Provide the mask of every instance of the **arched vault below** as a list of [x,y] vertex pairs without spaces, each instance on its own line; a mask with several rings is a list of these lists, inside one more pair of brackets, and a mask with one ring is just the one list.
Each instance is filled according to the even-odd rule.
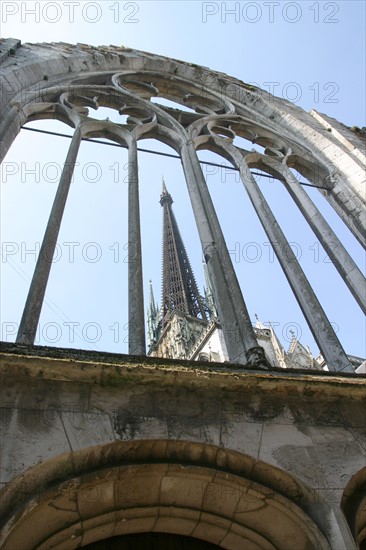
[[[306,505],[306,491],[288,475],[266,465],[262,466],[262,477],[282,478],[282,494],[270,487],[250,479],[244,466],[242,473],[230,473],[230,462],[237,468],[240,462],[245,466],[249,457],[208,445],[150,440],[135,442],[121,442],[80,450],[71,457],[65,453],[30,469],[23,474],[21,483],[30,490],[31,499],[14,509],[3,531],[2,549],[73,549],[110,538],[141,533],[167,533],[189,537],[213,544],[219,548],[257,550],[330,549],[325,537],[303,508],[294,502],[294,497]],[[74,474],[69,471],[71,459],[73,464]]]

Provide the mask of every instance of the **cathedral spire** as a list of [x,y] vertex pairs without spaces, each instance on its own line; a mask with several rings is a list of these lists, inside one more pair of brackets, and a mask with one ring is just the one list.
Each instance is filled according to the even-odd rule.
[[162,323],[163,327],[168,321],[173,313],[177,312],[195,317],[207,321],[206,309],[202,298],[199,293],[195,279],[175,217],[172,207],[173,200],[167,189],[163,178],[162,187],[162,193],[160,199],[160,203],[163,208],[163,258],[162,311]]
[[155,303],[152,285],[151,279],[149,282],[150,287],[149,292],[149,304],[147,312],[148,334],[148,342],[150,348],[156,343],[158,336],[158,327],[160,316],[159,308]]
[[150,301],[148,311],[149,348],[148,355],[167,358],[221,361],[225,361],[229,359],[221,328],[219,323],[211,286],[206,268],[204,263],[206,286],[205,292],[206,300],[200,295],[172,207],[173,200],[167,189],[163,178],[160,202],[163,209],[163,258],[162,281],[162,304],[159,310],[155,302],[150,284]]
[[164,176],[162,176],[162,194],[168,194],[166,187],[165,180],[164,181]]

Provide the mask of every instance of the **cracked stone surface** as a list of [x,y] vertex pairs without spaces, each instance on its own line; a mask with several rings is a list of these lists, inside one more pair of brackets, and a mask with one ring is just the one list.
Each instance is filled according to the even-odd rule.
[[[98,532],[108,537],[131,533],[139,529],[157,532],[163,530],[191,536],[206,533],[205,540],[231,549],[246,539],[249,548],[266,548],[264,540],[292,550],[296,541],[303,540],[303,548],[352,548],[348,529],[337,512],[351,481],[355,484],[365,465],[365,433],[363,427],[366,391],[363,377],[354,375],[250,369],[157,359],[144,360],[127,356],[73,351],[66,360],[67,350],[29,348],[8,344],[1,353],[2,407],[1,424],[4,444],[1,448],[2,502],[4,523],[1,548],[49,548],[58,543],[64,548],[92,543]],[[343,412],[328,422],[329,414],[337,410]],[[113,377],[107,376],[108,367],[113,371]],[[45,535],[44,524],[50,527]],[[24,545],[25,529],[28,543]]]

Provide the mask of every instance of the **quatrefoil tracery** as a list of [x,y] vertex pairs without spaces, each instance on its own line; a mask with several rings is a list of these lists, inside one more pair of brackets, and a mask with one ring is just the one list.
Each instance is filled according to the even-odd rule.
[[[98,132],[104,131],[104,137],[112,139],[119,131],[113,129],[113,125],[131,133],[135,139],[152,138],[158,139],[179,152],[181,145],[188,139],[193,139],[197,149],[209,149],[226,158],[223,143],[229,140],[245,155],[262,154],[280,159],[285,157],[294,167],[301,168],[305,176],[315,172],[322,175],[323,183],[328,174],[319,167],[313,155],[295,142],[292,135],[290,139],[283,135],[279,138],[270,121],[266,124],[252,117],[236,114],[234,106],[226,96],[208,90],[204,83],[193,83],[173,75],[168,76],[146,71],[132,72],[95,74],[76,79],[67,86],[43,88],[39,93],[32,92],[28,93],[29,101],[22,107],[27,122],[43,118],[55,118],[73,127],[90,120],[94,121]],[[121,123],[115,123],[108,120],[103,121],[93,117],[93,110],[103,107],[114,109],[121,115],[127,115],[126,122],[121,117]],[[154,102],[153,98],[164,98],[177,103],[177,109]],[[264,148],[263,153],[242,142],[238,137]],[[188,106],[192,111],[181,110],[180,105],[185,110]]]

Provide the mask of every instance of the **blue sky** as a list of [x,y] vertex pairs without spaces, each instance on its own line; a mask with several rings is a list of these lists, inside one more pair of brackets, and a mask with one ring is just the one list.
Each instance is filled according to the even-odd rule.
[[[226,73],[292,100],[307,111],[313,108],[352,126],[365,126],[365,6],[363,2],[83,2],[3,2],[1,10],[1,36],[19,38],[23,42],[60,41],[74,43],[125,45],[206,66]],[[121,352],[127,351],[126,218],[126,156],[123,150],[83,143],[59,238],[58,259],[53,263],[37,343]],[[1,308],[2,338],[13,341],[35,263],[35,255],[30,252],[41,241],[57,184],[59,167],[63,164],[69,140],[38,135],[22,130],[5,161],[17,165],[16,174],[3,178],[1,192],[1,239],[9,254],[2,258]],[[203,167],[251,317],[275,324],[280,338],[287,348],[293,330],[316,354],[318,350],[287,284],[236,174],[228,170]],[[301,263],[348,353],[365,356],[364,317],[323,251],[279,183],[260,178],[259,183],[287,236],[297,249]],[[141,196],[145,294],[152,278],[156,298],[160,303],[162,214],[159,202],[162,174],[173,197],[176,215],[200,288],[203,284],[200,247],[179,161],[141,153],[139,157]],[[316,190],[308,190],[361,268],[365,269],[365,257],[359,245]],[[31,126],[69,133],[71,129],[58,123],[47,121]],[[166,146],[144,141],[141,147],[171,152]],[[220,158],[201,152],[200,158],[222,162]],[[90,113],[97,118],[105,118],[105,111]]]

